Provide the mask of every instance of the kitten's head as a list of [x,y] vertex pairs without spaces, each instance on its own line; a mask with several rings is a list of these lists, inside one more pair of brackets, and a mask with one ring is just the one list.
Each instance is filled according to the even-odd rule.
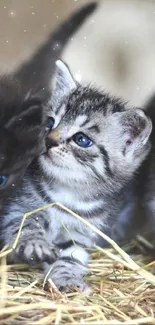
[[53,106],[49,114],[53,128],[47,140],[47,145],[48,149],[46,154],[40,157],[40,163],[45,172],[49,177],[51,175],[64,184],[71,184],[71,186],[78,184],[86,186],[103,184],[106,187],[109,183],[117,188],[130,179],[148,153],[150,148],[149,138],[152,128],[152,124],[150,120],[140,108],[127,108],[127,105],[115,98],[89,87],[83,87],[76,82],[72,76],[68,68],[60,59],[57,63],[56,79],[55,88],[51,104]]
[[45,149],[45,107],[44,108],[45,101],[37,94],[32,96],[28,91],[26,95],[19,82],[13,78],[9,77],[4,77],[0,79],[0,157],[0,199],[4,198],[10,191],[14,189],[21,179],[25,170],[34,157],[42,153]]

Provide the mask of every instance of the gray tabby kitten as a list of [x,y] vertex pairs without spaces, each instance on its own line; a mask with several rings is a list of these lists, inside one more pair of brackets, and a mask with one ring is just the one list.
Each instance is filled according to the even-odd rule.
[[[55,88],[49,106],[49,118],[53,127],[47,139],[47,151],[35,162],[30,166],[23,180],[22,186],[14,197],[10,200],[5,208],[1,221],[2,226],[1,237],[2,243],[11,246],[17,234],[22,217],[24,213],[52,202],[60,202],[89,221],[97,227],[102,229],[112,225],[122,206],[123,189],[132,178],[135,172],[150,150],[149,136],[151,132],[152,125],[150,120],[140,108],[128,108],[126,104],[117,99],[88,86],[83,87],[74,80],[67,66],[60,59],[57,63]],[[60,290],[67,290],[77,286],[80,290],[84,290],[85,284],[83,277],[87,272],[87,266],[89,255],[86,248],[91,248],[96,238],[96,234],[77,219],[60,208],[56,206],[33,215],[26,219],[17,248],[10,256],[10,260],[16,262],[27,262],[31,264],[41,263],[46,273],[49,269],[51,262],[55,261],[49,276]]]

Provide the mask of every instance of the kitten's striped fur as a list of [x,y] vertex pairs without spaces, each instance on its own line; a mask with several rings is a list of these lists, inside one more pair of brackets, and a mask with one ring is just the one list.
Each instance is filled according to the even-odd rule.
[[[89,221],[97,227],[102,229],[112,225],[122,206],[122,199],[124,187],[132,178],[134,173],[150,150],[149,137],[151,130],[151,123],[142,110],[131,108],[119,100],[90,87],[83,87],[74,80],[68,68],[62,61],[57,61],[56,84],[49,106],[49,115],[55,119],[55,125],[49,134],[47,143],[49,148],[46,153],[30,166],[26,174],[21,188],[12,200],[6,206],[2,220],[2,229],[1,238],[4,244],[12,245],[14,239],[17,234],[23,213],[52,202],[60,202]],[[78,286],[82,291],[85,287],[83,277],[87,272],[87,264],[89,257],[88,250],[97,239],[95,233],[75,218],[58,207],[54,207],[33,215],[26,219],[17,249],[10,257],[14,261],[24,261],[35,264],[39,262],[44,264],[45,272],[49,269],[51,262],[55,261],[50,276],[59,289]],[[78,132],[84,132],[94,143],[88,148],[79,147],[74,141],[74,135]]]

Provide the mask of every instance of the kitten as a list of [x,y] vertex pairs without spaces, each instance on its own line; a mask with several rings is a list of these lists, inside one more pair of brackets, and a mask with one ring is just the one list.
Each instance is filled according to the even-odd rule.
[[[28,169],[23,180],[22,185],[15,196],[7,202],[1,219],[2,229],[0,237],[4,244],[11,246],[17,234],[22,217],[26,212],[52,202],[60,202],[89,221],[100,229],[112,225],[122,206],[123,189],[132,178],[135,172],[150,150],[149,136],[152,128],[150,120],[141,109],[130,108],[120,100],[90,87],[83,87],[75,81],[67,66],[60,59],[56,64],[56,82],[49,106],[49,117],[53,123],[53,128],[49,134],[46,143],[48,149]],[[56,260],[49,275],[59,289],[66,290],[77,286],[80,290],[84,290],[85,284],[83,277],[87,272],[87,264],[89,257],[87,249],[91,247],[96,239],[96,234],[73,216],[56,206],[37,213],[26,219],[17,248],[10,256],[10,261],[19,262],[27,262],[31,264],[42,263],[45,271],[49,270],[51,261]]]
[[[149,241],[154,240],[155,230],[155,96],[152,96],[145,106],[145,109],[152,122],[153,127],[150,139],[151,145],[151,150],[147,158],[140,167],[139,176],[137,179],[137,187],[138,189],[137,194],[138,196],[136,208],[132,218],[134,222],[138,225],[138,234],[141,234],[147,237]],[[153,248],[152,252],[155,256],[155,249]]]
[[[4,198],[7,198],[19,183],[27,167],[31,162],[33,158],[45,151],[45,141],[46,105],[52,90],[52,78],[54,74],[55,60],[60,57],[63,49],[70,37],[87,17],[97,8],[95,2],[85,6],[60,25],[60,27],[50,36],[48,41],[40,48],[31,60],[22,65],[12,76],[0,77],[0,136],[1,140],[0,145],[0,199],[1,205]],[[49,121],[48,125],[49,127],[51,122]]]
[[[135,204],[133,205],[134,209],[131,212],[129,216],[129,221],[128,221],[130,228],[134,227],[136,231],[136,235],[139,234],[143,235],[147,237],[151,240],[151,235],[154,240],[155,228],[155,222],[154,224],[155,218],[155,96],[152,96],[148,102],[145,106],[145,110],[150,118],[152,122],[153,127],[152,132],[150,137],[151,149],[149,154],[145,160],[141,165],[138,171],[138,173],[135,179],[134,185],[132,189],[133,196],[135,196]],[[130,235],[130,239],[133,238],[133,234],[129,233]]]
[[[116,241],[120,243],[126,243],[134,239],[139,235],[146,236],[149,240],[154,239],[155,227],[154,223],[155,217],[155,198],[154,200],[155,192],[155,139],[155,96],[152,96],[148,102],[145,106],[145,111],[147,112],[147,116],[151,119],[153,127],[150,137],[151,149],[149,153],[138,169],[132,181],[128,184],[124,190],[123,206],[121,212],[120,212],[115,224],[113,225],[113,229],[109,229],[109,235]],[[105,246],[105,242],[100,240],[100,245]],[[154,255],[154,250],[152,252]]]

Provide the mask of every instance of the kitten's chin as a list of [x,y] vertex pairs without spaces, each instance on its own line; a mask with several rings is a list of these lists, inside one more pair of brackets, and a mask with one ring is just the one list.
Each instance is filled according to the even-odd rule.
[[54,166],[58,168],[63,168],[64,170],[64,165],[63,167],[60,161],[58,163],[58,159],[57,159],[54,157],[53,156],[51,153],[47,152],[45,153],[41,156],[41,162],[42,166],[48,166],[49,169],[53,168]]
[[51,161],[52,163],[52,157],[48,154],[50,153],[46,152],[44,153],[43,153],[41,157],[44,159],[42,160],[46,160],[45,161],[50,163]]
[[52,167],[54,163],[52,160],[52,159],[47,152],[43,154],[39,157],[39,162],[41,167],[43,170],[44,171],[50,173],[52,169]]
[[53,158],[52,160],[52,156],[47,153],[39,157],[39,163],[42,170],[47,176],[51,177],[52,176],[56,176],[54,177],[59,178],[60,172],[61,174],[63,173],[64,175],[64,168],[60,167],[57,161],[56,163]]

